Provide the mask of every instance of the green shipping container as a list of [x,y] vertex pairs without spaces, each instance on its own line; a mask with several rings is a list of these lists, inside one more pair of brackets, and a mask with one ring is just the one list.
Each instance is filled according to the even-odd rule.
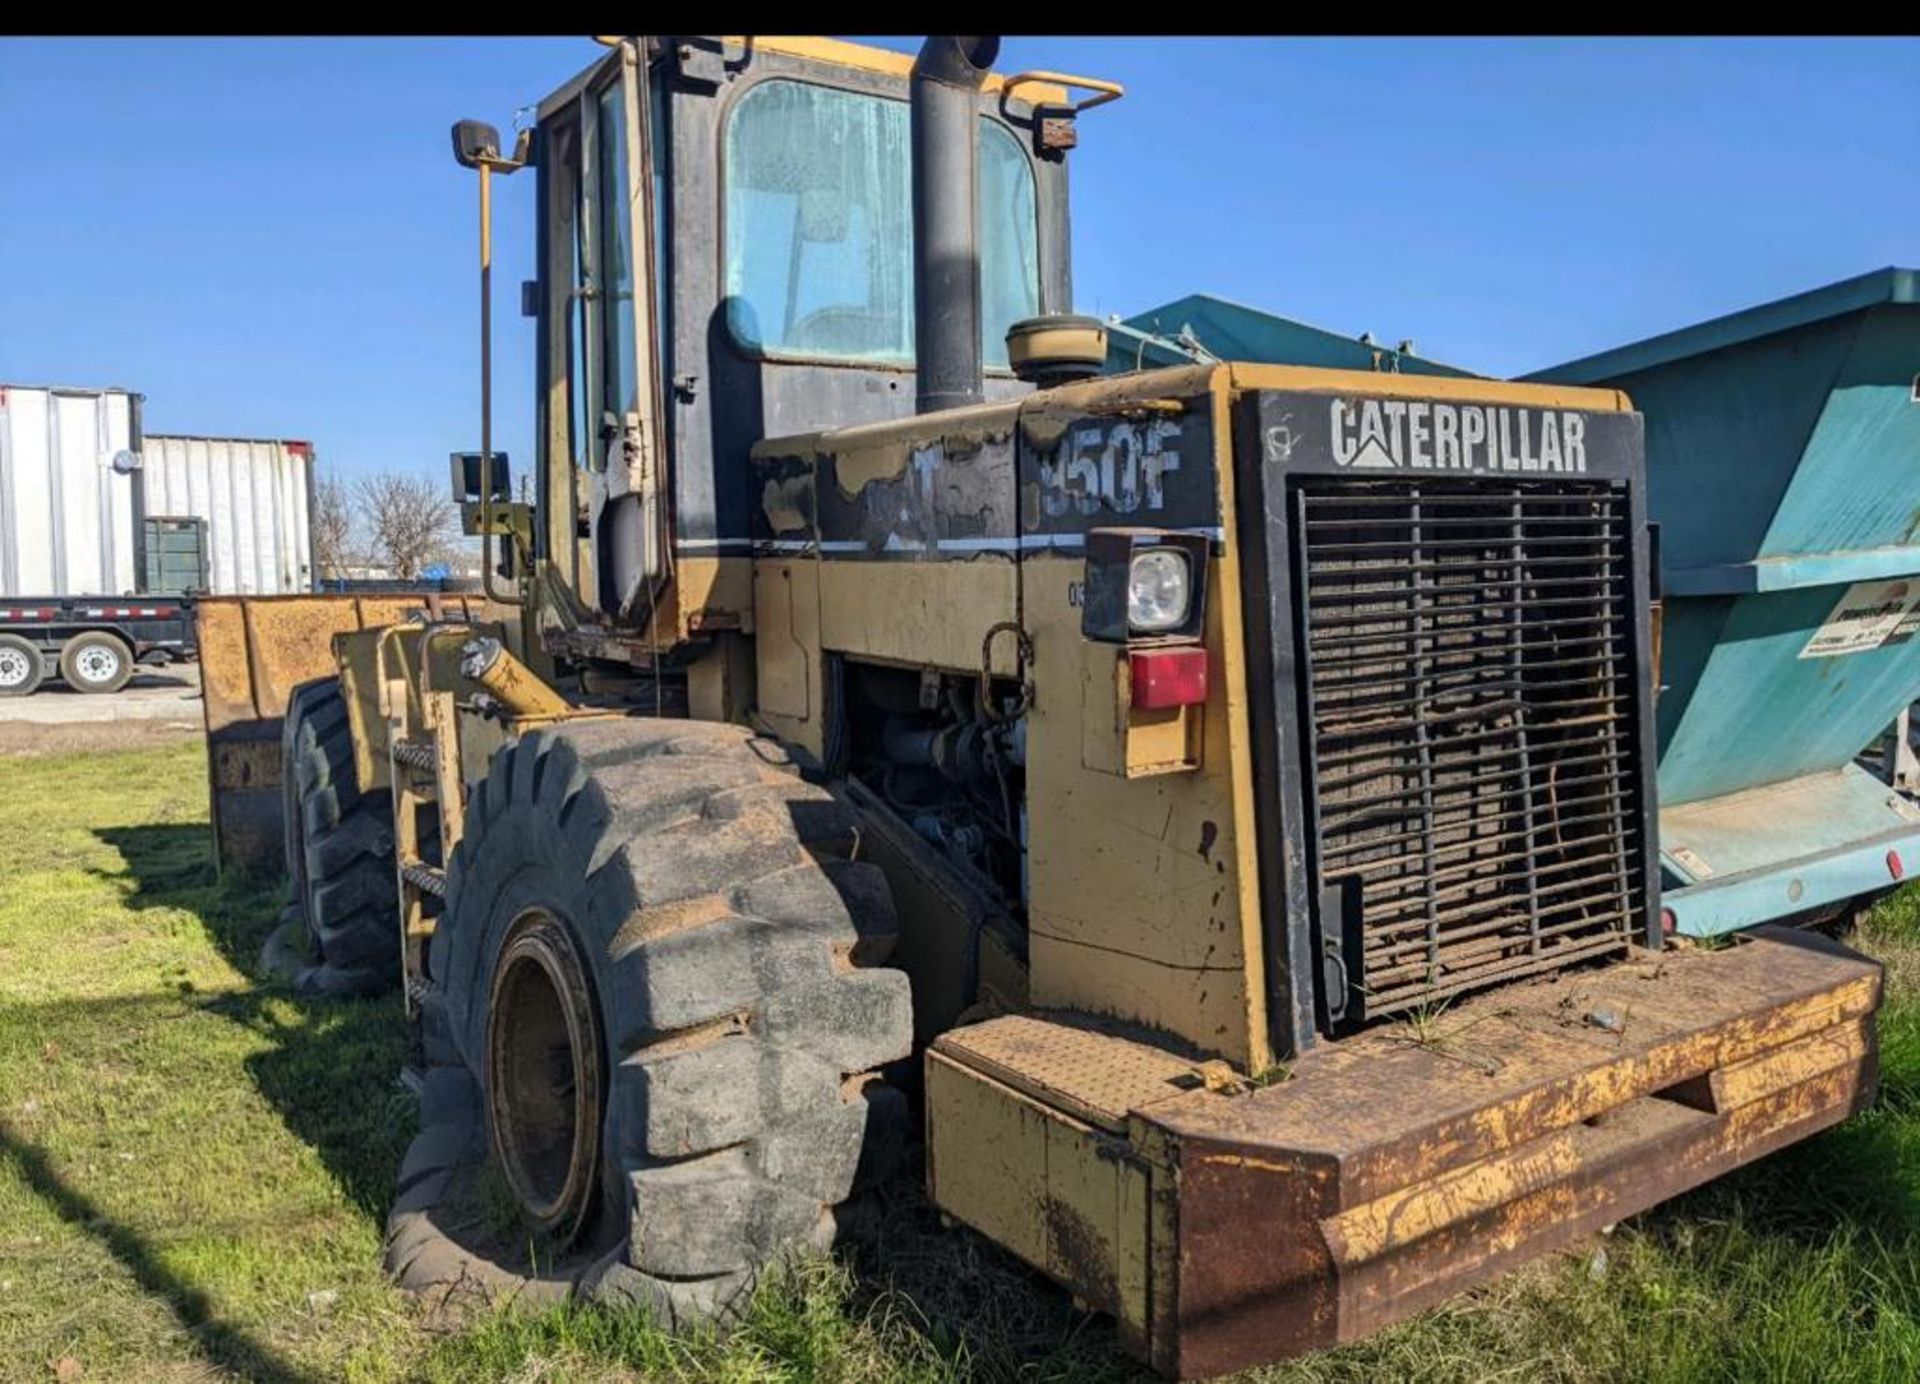
[[144,522],[144,544],[145,564],[143,592],[174,595],[207,591],[209,584],[209,561],[206,520],[198,517],[147,517]]

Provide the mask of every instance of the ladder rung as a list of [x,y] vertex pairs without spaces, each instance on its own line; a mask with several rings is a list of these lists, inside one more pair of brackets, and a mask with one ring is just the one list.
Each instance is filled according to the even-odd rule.
[[444,871],[417,860],[403,861],[400,866],[401,877],[410,885],[434,896],[444,898],[446,889],[446,879]]

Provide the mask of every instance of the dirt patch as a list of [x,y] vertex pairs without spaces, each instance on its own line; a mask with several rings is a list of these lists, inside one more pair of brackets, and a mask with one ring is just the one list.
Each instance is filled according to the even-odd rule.
[[0,720],[0,757],[125,750],[160,746],[202,735],[202,727],[186,721],[142,720],[61,723],[57,724]]

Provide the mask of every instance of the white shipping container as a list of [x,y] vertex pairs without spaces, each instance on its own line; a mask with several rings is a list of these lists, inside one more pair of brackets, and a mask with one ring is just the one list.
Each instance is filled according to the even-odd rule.
[[137,395],[118,389],[91,390],[0,385],[0,595],[118,595],[135,593],[138,581],[135,554],[138,470],[132,468]]
[[201,517],[207,522],[211,590],[220,595],[287,594],[312,590],[314,575],[309,504],[312,446],[300,441],[194,437],[147,434],[141,448],[146,516]]

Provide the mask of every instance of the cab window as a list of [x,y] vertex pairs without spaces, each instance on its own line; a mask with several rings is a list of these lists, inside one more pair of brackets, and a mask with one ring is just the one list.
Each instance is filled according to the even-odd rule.
[[[750,350],[777,356],[912,365],[913,321],[910,118],[905,102],[783,79],[761,82],[741,98],[728,123],[724,153],[725,314],[733,337]],[[1032,171],[1017,140],[997,123],[981,120],[980,201],[984,356],[989,367],[1006,365],[1005,331],[1011,322],[1039,311],[1036,201]]]
[[984,120],[980,123],[980,208],[983,357],[988,367],[1007,367],[1006,331],[1013,323],[1040,312],[1036,192],[1031,164],[1016,137],[1004,125]]
[[633,253],[630,214],[631,193],[628,164],[626,111],[622,87],[617,82],[598,95],[595,149],[594,241],[591,262],[600,311],[598,317],[603,362],[599,406],[602,413],[617,419],[637,404],[635,342]]

